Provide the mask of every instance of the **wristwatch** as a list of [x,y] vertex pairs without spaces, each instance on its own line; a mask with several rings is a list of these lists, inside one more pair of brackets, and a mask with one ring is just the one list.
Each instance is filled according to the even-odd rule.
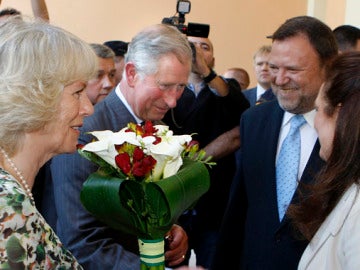
[[203,78],[203,81],[207,84],[211,82],[217,75],[215,71],[212,69],[210,70],[210,74],[207,76]]

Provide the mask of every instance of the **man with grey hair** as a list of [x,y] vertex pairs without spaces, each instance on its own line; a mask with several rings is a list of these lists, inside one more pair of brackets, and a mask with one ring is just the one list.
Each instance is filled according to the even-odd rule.
[[[94,114],[84,122],[79,140],[79,144],[86,144],[94,138],[85,132],[97,130],[107,130],[118,131],[124,127],[130,122],[139,123],[145,120],[159,121],[170,108],[174,108],[186,85],[191,70],[192,52],[186,37],[172,26],[158,24],[146,28],[135,36],[129,45],[125,60],[124,78],[104,100],[96,105]],[[50,165],[52,177],[55,208],[47,204],[45,211],[56,211],[57,215],[56,226],[56,232],[64,244],[74,255],[85,269],[112,269],[131,270],[140,269],[140,261],[137,238],[135,236],[114,230],[97,220],[83,208],[79,197],[82,185],[89,175],[97,170],[97,165],[76,154],[63,155],[53,159]],[[170,267],[183,261],[188,248],[187,235],[179,225],[174,225],[168,233],[172,241],[165,253],[166,264]],[[46,192],[43,196],[50,196]]]

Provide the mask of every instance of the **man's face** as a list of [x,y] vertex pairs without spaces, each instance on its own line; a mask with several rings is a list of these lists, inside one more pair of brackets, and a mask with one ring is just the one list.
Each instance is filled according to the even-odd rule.
[[281,107],[285,110],[297,114],[301,114],[310,111],[314,108],[314,102],[317,96],[319,90],[324,79],[324,68],[321,66],[319,58],[316,52],[305,35],[301,34],[296,36],[288,38],[284,40],[275,40],[273,43],[269,61],[273,91],[277,98]]
[[197,53],[200,51],[204,59],[204,60],[209,68],[213,68],[214,66],[214,55],[213,46],[209,39],[207,38],[198,37],[188,36],[188,40],[196,45]]
[[174,54],[169,54],[159,59],[159,67],[157,73],[150,75],[146,75],[142,78],[139,74],[136,74],[135,67],[131,64],[128,63],[125,67],[128,81],[134,89],[127,98],[135,114],[141,119],[154,121],[161,120],[169,109],[175,107],[177,101],[183,93],[184,89],[187,84],[189,75],[191,70],[191,60],[186,63],[181,63]]
[[87,87],[86,87],[85,91],[93,105],[104,99],[115,86],[115,72],[116,72],[114,60],[111,58],[102,58],[98,57],[99,61],[99,67],[98,72],[96,77],[88,81]]
[[270,53],[259,53],[255,56],[254,61],[254,67],[256,78],[258,83],[262,85],[263,84],[267,85],[271,83],[271,76],[269,67],[269,63]]

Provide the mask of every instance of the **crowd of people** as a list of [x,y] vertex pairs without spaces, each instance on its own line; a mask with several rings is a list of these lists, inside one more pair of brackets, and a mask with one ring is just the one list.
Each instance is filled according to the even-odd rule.
[[44,0],[33,0],[32,4],[34,16],[42,20],[26,19],[15,9],[7,8],[0,11],[0,120],[2,128],[0,138],[0,269],[141,269],[137,237],[112,228],[98,220],[85,210],[80,200],[80,193],[84,180],[99,167],[76,153],[76,145],[93,141],[92,130],[118,131],[131,122],[140,124],[147,120],[168,125],[175,135],[191,134],[217,165],[208,168],[211,182],[209,191],[200,198],[192,208],[185,211],[167,233],[168,242],[164,254],[166,266],[172,269],[193,269],[188,265],[193,250],[198,269],[356,269],[360,267],[358,256],[360,233],[356,225],[360,222],[360,139],[360,106],[360,29],[350,25],[341,25],[333,30],[322,21],[310,16],[299,16],[288,19],[270,35],[271,45],[260,46],[253,56],[257,86],[248,90],[249,76],[241,67],[228,70],[246,73],[248,79],[242,82],[229,72],[219,76],[215,70],[214,46],[208,37],[185,36],[173,26],[164,24],[151,25],[141,30],[128,42],[117,40],[106,41],[102,44],[86,42],[67,31],[51,24]]

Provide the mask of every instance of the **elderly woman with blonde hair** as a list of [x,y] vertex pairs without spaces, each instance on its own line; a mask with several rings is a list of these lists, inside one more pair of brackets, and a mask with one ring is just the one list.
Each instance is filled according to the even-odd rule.
[[42,166],[52,157],[61,153],[70,153],[75,151],[79,133],[78,129],[83,123],[83,118],[93,113],[93,107],[84,90],[87,81],[96,74],[97,60],[95,53],[88,44],[72,34],[60,28],[45,22],[29,20],[17,16],[13,16],[0,24],[0,171],[0,269],[83,269],[71,253],[64,248],[59,239],[35,207],[32,191],[35,177]]

